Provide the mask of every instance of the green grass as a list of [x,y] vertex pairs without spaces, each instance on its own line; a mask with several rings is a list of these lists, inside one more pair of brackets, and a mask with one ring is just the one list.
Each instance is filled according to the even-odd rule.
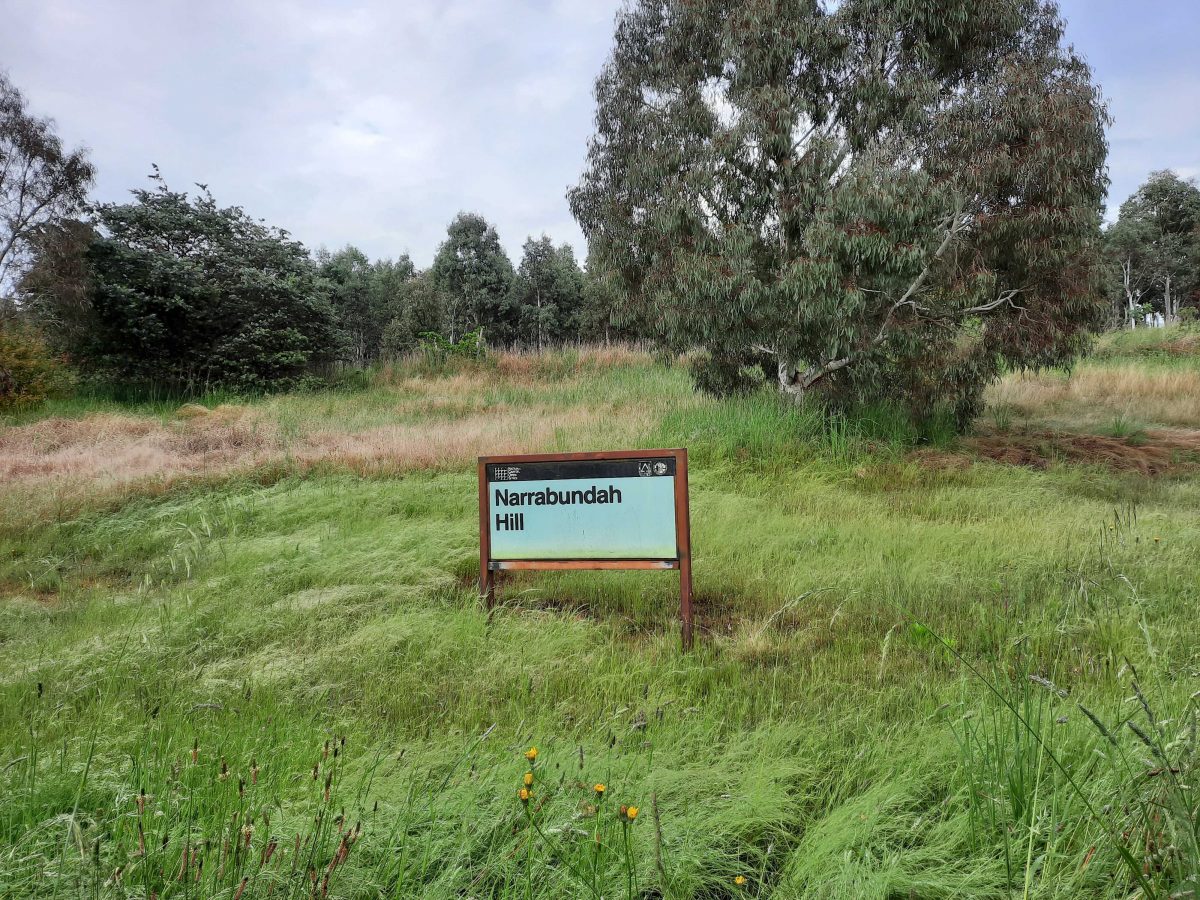
[[[679,652],[675,577],[662,573],[537,574],[506,579],[490,619],[473,592],[478,553],[474,472],[465,465],[366,478],[331,466],[301,474],[286,467],[145,491],[137,483],[0,534],[0,896],[135,897],[361,897],[1129,897],[1139,881],[1119,852],[1133,853],[1156,897],[1183,890],[1195,857],[1195,694],[1200,687],[1197,633],[1200,481],[1120,475],[1089,467],[940,466],[884,413],[830,423],[764,395],[721,402],[691,394],[682,371],[641,361],[595,369],[552,355],[530,376],[493,371],[461,398],[463,410],[567,410],[594,403],[649,407],[649,424],[556,431],[551,442],[571,450],[596,440],[689,447],[699,636],[694,653]],[[368,389],[256,400],[262,414],[309,427],[371,428],[412,412],[409,379],[384,378]],[[529,745],[539,748],[530,818],[517,797]],[[29,486],[0,491],[0,509],[28,502]],[[466,414],[440,402],[424,410],[434,422]],[[641,807],[627,835],[615,812],[621,803]],[[1131,685],[1135,677],[1156,718],[1152,726]],[[1159,743],[1166,765],[1126,722]],[[597,816],[593,783],[608,786]]]
[[1125,329],[1107,333],[1098,340],[1093,353],[1094,361],[1136,358],[1144,364],[1190,368],[1200,368],[1200,330],[1193,326],[1176,326],[1168,328],[1151,328]]

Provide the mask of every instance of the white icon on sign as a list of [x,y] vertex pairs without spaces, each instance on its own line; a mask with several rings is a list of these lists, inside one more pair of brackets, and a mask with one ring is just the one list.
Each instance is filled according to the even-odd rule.
[[651,464],[648,462],[640,462],[638,468],[639,476],[650,476],[652,473]]
[[494,480],[501,481],[508,481],[517,480],[519,475],[520,469],[515,467],[497,467],[494,471]]
[[654,464],[654,474],[661,476],[666,474],[668,468],[666,463],[661,461]]

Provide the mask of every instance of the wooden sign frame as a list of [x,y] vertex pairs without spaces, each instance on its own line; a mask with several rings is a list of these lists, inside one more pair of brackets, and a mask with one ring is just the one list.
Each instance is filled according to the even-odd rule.
[[[478,458],[480,564],[479,589],[489,610],[494,607],[497,574],[504,571],[541,570],[678,570],[680,575],[680,608],[682,645],[686,651],[693,643],[692,572],[687,456],[686,449],[661,449],[488,456]],[[490,526],[490,500],[488,488],[487,466],[491,464],[621,460],[673,459],[675,463],[674,490],[674,511],[676,538],[676,553],[674,557],[657,559],[609,559],[605,558],[536,560],[532,559],[493,559],[491,555]]]

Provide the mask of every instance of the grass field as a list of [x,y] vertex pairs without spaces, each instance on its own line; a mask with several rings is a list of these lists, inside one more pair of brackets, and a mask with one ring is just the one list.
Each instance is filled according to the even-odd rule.
[[[409,363],[347,390],[191,407],[74,398],[0,425],[0,895],[8,897],[820,897],[1194,897],[1200,825],[1196,720],[1200,679],[1200,349],[1187,333],[1111,335],[1074,372],[1007,376],[971,436],[929,445],[884,411],[832,421],[764,395],[723,402],[692,393],[685,370],[627,349],[565,351],[442,370]],[[676,445],[689,448],[699,637],[694,653],[679,651],[675,576],[661,573],[538,574],[506,579],[490,620],[478,602],[474,456],[484,452],[590,449]],[[517,798],[526,771],[534,775],[530,802]]]

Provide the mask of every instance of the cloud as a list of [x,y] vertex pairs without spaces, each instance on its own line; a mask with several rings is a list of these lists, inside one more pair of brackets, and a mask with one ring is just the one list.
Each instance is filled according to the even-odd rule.
[[0,39],[0,56],[39,112],[55,115],[66,140],[88,144],[99,167],[98,199],[121,200],[157,163],[176,188],[206,181],[220,202],[235,204],[289,230],[310,246],[356,244],[375,257],[409,251],[420,265],[429,264],[451,218],[461,210],[478,211],[495,223],[510,254],[516,255],[527,236],[545,231],[582,249],[582,237],[567,208],[564,193],[581,172],[592,115],[591,84],[608,51],[618,0],[532,0],[516,3],[367,0],[336,10],[317,0],[204,3],[61,0],[19,0]]
[[[208,0],[7,0],[0,56],[39,113],[55,115],[66,140],[90,146],[99,169],[98,199],[121,200],[158,163],[176,188],[206,181],[220,202],[235,204],[290,230],[309,246],[355,244],[374,257],[409,251],[420,266],[429,264],[451,218],[462,209],[480,212],[493,222],[514,258],[527,236],[543,234],[584,247],[563,195],[582,170],[593,118],[592,83],[607,55],[619,0],[355,0],[335,7],[321,0]],[[1200,30],[1191,0],[1164,0],[1133,17],[1125,0],[1064,0],[1068,37],[1086,54],[1112,103],[1111,211],[1156,167],[1200,172],[1200,85],[1191,58]]]

